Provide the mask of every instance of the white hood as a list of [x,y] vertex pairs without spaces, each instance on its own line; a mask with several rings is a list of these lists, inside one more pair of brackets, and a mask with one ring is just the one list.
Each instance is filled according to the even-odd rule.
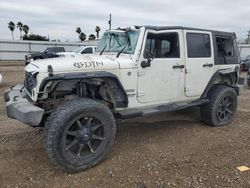
[[48,71],[48,66],[51,65],[53,70],[53,72],[75,72],[90,71],[111,70],[122,68],[132,68],[132,59],[127,55],[122,55],[118,58],[115,58],[115,56],[108,55],[104,55],[90,54],[91,55],[78,56],[74,57],[58,58],[53,58],[33,61],[29,64],[26,66],[25,70],[28,72],[34,72],[47,73]]

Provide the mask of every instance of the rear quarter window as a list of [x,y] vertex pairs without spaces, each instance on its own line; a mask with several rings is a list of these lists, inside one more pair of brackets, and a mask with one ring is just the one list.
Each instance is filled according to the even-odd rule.
[[214,37],[215,55],[215,64],[239,64],[240,62],[238,56],[239,58],[238,50],[235,38],[235,35],[226,33],[224,34],[219,33],[215,33],[213,37]]

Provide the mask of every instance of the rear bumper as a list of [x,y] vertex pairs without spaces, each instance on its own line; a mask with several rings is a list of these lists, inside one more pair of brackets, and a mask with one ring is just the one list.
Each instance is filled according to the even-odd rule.
[[42,119],[44,114],[44,110],[43,109],[38,107],[33,104],[26,98],[27,94],[24,90],[24,86],[22,85],[16,85],[16,86],[9,88],[11,89],[6,90],[4,94],[4,98],[6,106],[6,112],[8,117],[16,119],[24,123],[32,126],[36,126],[39,125]]

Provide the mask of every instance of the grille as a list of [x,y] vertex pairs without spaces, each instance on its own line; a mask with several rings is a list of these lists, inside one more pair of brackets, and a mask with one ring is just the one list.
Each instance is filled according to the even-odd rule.
[[32,75],[30,72],[26,72],[25,74],[25,78],[24,85],[27,91],[31,94],[32,94],[32,90],[35,86],[36,88],[36,75]]

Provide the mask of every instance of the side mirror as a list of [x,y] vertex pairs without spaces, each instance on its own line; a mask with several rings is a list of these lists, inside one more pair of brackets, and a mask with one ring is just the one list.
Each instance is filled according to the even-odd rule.
[[142,69],[143,68],[150,67],[151,65],[151,61],[149,60],[145,61],[142,61],[141,64]]
[[141,67],[144,68],[152,66],[151,65],[151,61],[152,61],[154,57],[155,56],[150,53],[151,52],[146,52],[145,55],[147,59],[145,62],[145,60],[141,62]]

